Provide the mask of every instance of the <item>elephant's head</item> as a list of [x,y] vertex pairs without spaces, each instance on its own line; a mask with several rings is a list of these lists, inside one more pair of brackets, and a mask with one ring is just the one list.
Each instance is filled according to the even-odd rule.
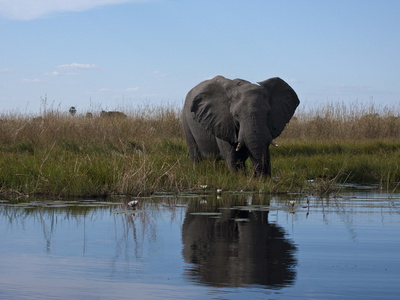
[[273,139],[279,136],[293,115],[299,103],[299,99],[293,89],[284,81],[277,77],[261,82],[257,85],[241,79],[231,80],[218,76],[210,80],[203,82],[194,96],[190,110],[194,119],[202,125],[206,130],[220,139],[230,143],[237,150],[248,151],[257,174],[270,174],[269,145],[273,143]]

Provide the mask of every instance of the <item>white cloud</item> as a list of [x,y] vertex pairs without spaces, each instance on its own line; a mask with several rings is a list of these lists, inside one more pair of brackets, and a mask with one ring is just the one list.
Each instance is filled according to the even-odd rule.
[[7,68],[0,68],[0,73],[6,73],[11,71],[11,69]]
[[64,69],[84,70],[87,70],[94,69],[98,68],[98,66],[93,64],[84,64],[76,63],[72,63],[70,64],[66,64],[57,66],[57,68]]
[[153,75],[159,77],[164,77],[168,75],[158,70],[156,70],[152,72]]
[[132,92],[140,90],[139,89],[139,87],[133,87],[125,89],[126,92]]
[[22,79],[22,82],[29,83],[36,83],[41,82],[41,80],[37,78],[30,79],[26,78]]
[[0,0],[0,15],[9,19],[20,20],[31,20],[40,18],[52,14],[60,12],[74,12],[88,10],[96,7],[110,5],[133,2],[142,2],[145,0],[66,0],[62,1],[58,0]]
[[53,77],[58,76],[60,75],[60,72],[57,71],[53,71],[49,73],[45,73],[46,76],[55,76]]

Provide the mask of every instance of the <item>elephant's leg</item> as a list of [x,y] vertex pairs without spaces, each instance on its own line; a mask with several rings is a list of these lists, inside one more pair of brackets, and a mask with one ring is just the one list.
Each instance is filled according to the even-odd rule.
[[199,161],[206,157],[210,157],[216,159],[221,158],[218,146],[216,140],[215,136],[214,136],[202,128],[200,124],[191,119],[188,119],[184,117],[183,122],[184,131],[189,153],[190,158],[194,161]]
[[184,132],[187,145],[188,149],[188,153],[191,160],[195,162],[201,161],[202,159],[201,153],[200,152],[196,143],[196,141],[191,131],[187,125],[187,123],[185,126],[185,120],[184,123]]

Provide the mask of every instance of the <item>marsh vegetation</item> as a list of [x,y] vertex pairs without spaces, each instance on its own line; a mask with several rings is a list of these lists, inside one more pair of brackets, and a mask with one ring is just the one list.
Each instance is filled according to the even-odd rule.
[[48,109],[39,117],[16,114],[4,114],[0,116],[0,186],[2,194],[73,196],[106,196],[111,194],[146,195],[161,191],[178,193],[184,191],[200,189],[199,185],[207,185],[209,190],[248,190],[266,192],[291,192],[316,191],[322,193],[329,192],[332,186],[338,183],[360,183],[377,184],[385,188],[395,188],[400,180],[400,113],[394,109],[376,109],[372,106],[365,108],[354,105],[333,105],[307,112],[298,111],[277,141],[280,147],[271,147],[272,179],[253,178],[250,166],[246,172],[231,173],[223,161],[209,161],[193,164],[188,157],[180,119],[180,109],[168,107],[144,107],[124,112],[126,117],[104,117],[94,114],[90,117],[78,113],[73,116],[66,112]]

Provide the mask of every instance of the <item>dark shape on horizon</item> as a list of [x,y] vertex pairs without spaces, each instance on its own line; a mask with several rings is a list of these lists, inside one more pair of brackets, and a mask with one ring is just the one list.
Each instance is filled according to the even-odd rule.
[[128,116],[125,113],[117,111],[103,111],[105,110],[101,111],[100,116],[100,117],[104,117],[121,118],[125,118]]
[[73,117],[75,115],[77,111],[75,107],[73,106],[71,106],[69,110],[69,112]]

